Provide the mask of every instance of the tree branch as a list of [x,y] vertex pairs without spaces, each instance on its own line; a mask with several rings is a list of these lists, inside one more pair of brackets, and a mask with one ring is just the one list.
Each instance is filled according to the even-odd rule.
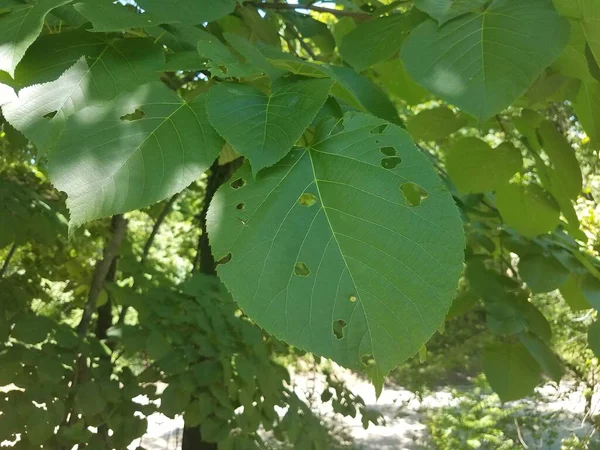
[[262,9],[285,10],[294,10],[301,9],[329,13],[336,16],[343,17],[351,17],[363,19],[367,19],[373,17],[369,14],[364,12],[360,12],[341,10],[318,6],[310,4],[311,5],[294,4],[280,3],[258,2],[249,1],[244,3],[244,5],[250,5]]
[[14,242],[9,251],[0,270],[0,278],[2,278],[7,270],[8,267],[11,260],[15,253],[17,246],[17,244],[18,243]]
[[148,256],[150,250],[153,244],[155,238],[158,232],[160,227],[170,212],[173,205],[181,193],[177,193],[172,196],[164,207],[156,220],[152,230],[144,246],[142,253],[141,259],[141,263],[144,264]]
[[112,234],[107,243],[104,250],[103,259],[96,263],[88,297],[81,320],[77,327],[77,332],[80,337],[85,335],[89,327],[92,316],[96,308],[97,300],[104,286],[105,281],[113,261],[116,257],[127,228],[127,223],[122,214],[115,216],[112,223]]

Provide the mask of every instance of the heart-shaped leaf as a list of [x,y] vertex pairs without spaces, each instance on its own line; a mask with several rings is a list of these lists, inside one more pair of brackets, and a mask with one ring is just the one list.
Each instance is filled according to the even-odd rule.
[[300,79],[291,77],[280,79],[273,83],[272,91],[269,95],[252,86],[232,83],[221,83],[212,88],[209,94],[207,106],[210,121],[215,128],[232,146],[236,151],[249,159],[254,175],[263,168],[273,165],[287,154],[310,124],[327,99],[332,83],[330,79]]
[[357,369],[366,367],[376,382],[400,362],[418,352],[442,321],[451,302],[462,267],[464,237],[456,206],[426,156],[416,148],[405,131],[399,127],[365,114],[349,113],[338,123],[332,120],[319,127],[313,143],[306,148],[295,150],[274,166],[261,172],[253,180],[248,164],[241,168],[226,185],[220,188],[211,204],[207,218],[209,235],[214,255],[219,260],[218,273],[243,310],[265,330],[294,345],[331,358],[343,365]]
[[423,23],[415,29],[404,42],[401,55],[407,71],[412,78],[432,92],[481,120],[485,120],[507,107],[522,95],[542,71],[558,57],[569,39],[569,22],[557,14],[550,0],[493,0],[486,10],[463,15],[440,26],[432,19]]

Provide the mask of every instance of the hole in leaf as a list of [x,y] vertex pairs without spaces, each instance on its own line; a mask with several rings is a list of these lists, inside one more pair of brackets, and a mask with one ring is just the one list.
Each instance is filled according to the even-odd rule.
[[342,120],[340,120],[334,127],[331,133],[331,135],[342,133],[345,129],[345,127]]
[[57,113],[57,111],[54,111],[50,112],[44,115],[43,117],[47,119],[52,119]]
[[237,189],[243,187],[246,183],[246,181],[242,178],[238,178],[240,179],[237,179],[231,183],[231,187],[234,189]]
[[307,277],[310,273],[310,270],[305,263],[301,262],[297,262],[295,265],[294,270],[295,275]]
[[317,201],[317,197],[311,193],[304,193],[300,196],[299,201],[300,205],[305,206],[310,206],[314,205]]
[[391,147],[387,146],[389,147],[384,147],[380,148],[381,153],[386,156],[395,156],[396,154],[396,149],[393,147]]
[[428,197],[427,191],[417,184],[412,182],[408,182],[401,185],[400,189],[402,192],[406,202],[410,206],[420,206],[423,200]]
[[244,203],[240,203],[236,205],[236,209],[239,210],[243,210],[245,208],[245,204]]
[[387,124],[383,124],[372,129],[371,132],[373,134],[382,134],[385,130],[387,128]]
[[228,70],[228,68],[227,67],[223,65],[219,65],[218,67],[222,72],[223,74],[227,74]]
[[373,354],[365,354],[367,355],[363,355],[361,359],[364,366],[369,367],[374,366],[375,362]]
[[390,156],[392,157],[387,157],[382,159],[381,162],[382,167],[386,169],[394,169],[397,165],[401,163],[401,158],[397,156]]
[[332,325],[333,327],[333,332],[335,336],[338,340],[342,339],[344,336],[344,328],[345,328],[347,324],[344,320],[339,319],[334,321]]
[[357,301],[357,297],[355,295],[351,295],[349,298],[350,302],[353,303]]
[[132,113],[126,114],[120,117],[121,120],[126,121],[134,121],[142,119],[145,115],[145,113],[138,109],[134,109],[136,110]]
[[226,264],[230,262],[232,258],[232,253],[228,253],[228,254],[221,258],[216,262],[217,265]]

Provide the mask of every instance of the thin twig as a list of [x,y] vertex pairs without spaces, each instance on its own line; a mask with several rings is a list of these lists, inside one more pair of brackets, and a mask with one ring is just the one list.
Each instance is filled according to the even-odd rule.
[[300,44],[301,46],[306,52],[313,60],[317,60],[317,58],[314,52],[310,46],[303,40],[303,38],[293,25],[288,24],[287,28],[292,34]]
[[96,308],[97,300],[104,286],[105,281],[113,261],[117,254],[126,231],[127,226],[127,222],[122,214],[115,217],[112,229],[112,234],[104,250],[103,259],[97,262],[94,272],[87,301],[85,305],[82,317],[77,327],[77,332],[79,336],[84,336],[88,329],[94,312]]
[[179,196],[180,194],[176,192],[169,200],[157,218],[152,230],[144,246],[142,253],[141,259],[141,263],[144,264],[148,256],[150,250],[153,244],[155,238],[158,232],[160,227],[170,212],[173,205]]
[[330,8],[313,5],[292,4],[282,3],[256,2],[250,1],[243,4],[248,5],[263,9],[286,10],[294,10],[301,9],[329,13],[336,16],[343,17],[351,17],[365,19],[373,17],[369,13],[351,11],[334,9]]
[[11,247],[5,259],[1,269],[0,270],[0,278],[2,278],[7,270],[7,269],[12,258],[13,257],[17,247],[17,243],[15,241]]
[[527,444],[525,443],[521,433],[521,430],[518,422],[516,416],[514,419],[515,427],[516,425],[517,434],[519,441],[521,444],[525,449],[529,448]]

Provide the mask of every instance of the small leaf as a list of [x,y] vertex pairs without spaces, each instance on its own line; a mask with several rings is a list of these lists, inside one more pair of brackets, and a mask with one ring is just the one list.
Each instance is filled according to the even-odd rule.
[[561,294],[573,311],[578,311],[590,309],[591,307],[583,291],[582,285],[583,281],[582,277],[572,274],[571,274],[559,289]]
[[[253,179],[248,165],[243,166],[231,179],[244,181],[243,186],[222,185],[211,203],[207,219],[210,242],[216,259],[231,254],[229,262],[218,266],[218,274],[242,309],[265,330],[299,347],[336,360],[347,367],[366,370],[377,386],[381,387],[383,376],[400,362],[418,351],[439,326],[451,301],[462,266],[462,226],[450,194],[444,189],[431,164],[401,128],[365,114],[347,113],[342,121],[332,120],[320,127],[311,147],[292,151],[276,165],[261,172]],[[406,200],[400,187],[407,184],[418,186],[421,205],[414,206]],[[380,149],[393,147],[401,161],[395,168],[384,168],[380,161],[387,157]],[[306,192],[317,198],[310,207],[298,200]],[[244,203],[242,212],[235,206]],[[424,200],[421,191],[428,193]]]
[[506,224],[512,227],[526,237],[534,237],[554,230],[559,223],[559,209],[555,201],[543,190],[538,185],[521,186],[510,184],[497,189],[496,194],[496,204],[501,215]]
[[569,38],[569,23],[557,14],[549,0],[507,0],[499,1],[495,0],[483,11],[465,14],[439,27],[435,20],[427,20],[413,30],[402,46],[401,56],[407,70],[413,79],[436,95],[483,121],[506,108],[523,94],[541,72],[559,56]]
[[414,140],[431,141],[445,138],[466,125],[466,120],[455,115],[453,111],[446,107],[436,107],[438,108],[428,109],[422,111],[416,115],[409,118],[407,122],[407,129]]
[[540,373],[540,366],[521,343],[517,342],[513,343],[498,343],[489,344],[484,350],[482,357],[483,370],[490,385],[503,402],[515,400],[519,399],[533,393],[533,390],[541,380]]
[[[161,83],[143,85],[131,93],[125,93],[110,102],[88,107],[70,117],[55,150],[50,156],[48,166],[50,177],[57,189],[65,191],[68,195],[67,204],[71,214],[70,227],[76,227],[88,221],[144,207],[169,197],[185,188],[210,166],[218,154],[223,142],[208,122],[205,109],[205,95],[201,95],[186,103]],[[143,111],[145,115],[142,119],[130,121],[120,118],[137,110]]]
[[433,18],[441,25],[450,20],[459,16],[476,10],[484,6],[487,0],[415,0],[415,7],[428,14]]
[[596,146],[600,141],[600,82],[593,81],[583,83],[573,105],[574,109],[581,124],[587,134]]
[[93,416],[102,412],[106,408],[107,404],[105,399],[98,385],[95,381],[89,381],[79,386],[77,391],[76,398],[77,403],[80,409],[85,416]]
[[600,321],[596,321],[588,327],[588,345],[595,355],[600,358]]
[[405,38],[412,29],[423,19],[423,15],[411,13],[412,14],[398,14],[377,18],[361,24],[344,36],[339,51],[343,59],[360,72],[376,63],[390,58],[399,51]]
[[36,344],[45,341],[51,329],[52,323],[48,318],[31,314],[27,314],[19,317],[15,322],[11,335],[13,338],[28,344]]
[[35,408],[27,420],[26,428],[27,432],[27,438],[33,445],[38,446],[47,441],[54,433],[54,427],[50,422],[50,418],[48,413],[46,410],[39,408]]
[[534,255],[536,256],[525,257],[519,260],[519,273],[521,277],[527,284],[532,293],[541,293],[550,292],[558,288],[566,282],[570,272],[559,262],[554,257],[541,255]]
[[386,91],[393,95],[398,97],[410,105],[414,105],[422,102],[428,94],[426,90],[412,80],[407,74],[403,64],[398,58],[378,63],[373,66],[377,79]]
[[493,150],[487,143],[477,138],[469,137],[457,141],[448,153],[446,160],[446,168],[452,180],[460,191],[464,193],[471,193],[492,191],[506,184],[514,174],[522,168],[522,155],[515,147],[508,143],[503,143]]
[[538,363],[543,371],[554,381],[558,383],[564,374],[565,369],[560,359],[548,346],[544,341],[531,334],[521,333],[519,336],[520,341],[526,348],[530,354]]
[[210,121],[217,130],[232,146],[235,150],[249,159],[254,175],[261,169],[272,165],[285,156],[310,124],[327,99],[331,84],[331,80],[321,79],[297,80],[293,79],[285,80],[274,82],[272,94],[268,95],[249,85],[222,83],[212,88],[208,98],[207,107]]

